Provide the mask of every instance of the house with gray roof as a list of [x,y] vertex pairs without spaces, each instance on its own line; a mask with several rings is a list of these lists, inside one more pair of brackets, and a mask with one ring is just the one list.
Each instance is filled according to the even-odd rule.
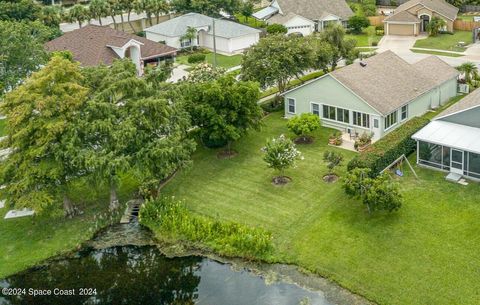
[[364,60],[339,69],[302,85],[283,94],[285,101],[285,114],[287,118],[307,112],[318,115],[321,119],[322,125],[340,130],[346,134],[353,136],[360,135],[364,133],[373,134],[374,141],[379,139],[413,117],[421,115],[428,111],[439,107],[457,95],[457,85],[458,71],[435,56],[428,57],[414,64],[410,64],[391,51],[387,51]]
[[347,25],[348,18],[352,16],[353,12],[345,0],[273,0],[269,6],[253,14],[253,17],[265,21],[270,24],[281,24],[288,28],[288,34],[295,33],[299,33],[305,36],[317,31],[321,31],[330,24],[337,23]]
[[[218,19],[195,13],[188,13],[145,29],[147,39],[157,42],[162,42],[169,46],[176,48],[187,48],[192,46],[196,46],[213,50],[214,46],[214,35],[216,48],[219,53],[223,53],[229,55],[243,52],[246,49],[258,42],[261,31],[232,21],[222,19]],[[194,28],[197,34],[196,38],[187,40],[182,38],[190,27]]]
[[398,8],[394,10],[393,14],[384,19],[385,29],[385,34],[390,35],[415,36],[427,31],[428,24],[433,17],[438,17],[444,20],[446,24],[443,30],[453,32],[453,24],[457,16],[459,9],[444,0],[411,0],[402,4]]
[[464,177],[476,180],[480,180],[480,90],[477,89],[454,105],[448,108],[437,116],[426,126],[411,137],[417,141],[417,164],[426,167],[450,173],[447,177],[450,180],[457,181]]

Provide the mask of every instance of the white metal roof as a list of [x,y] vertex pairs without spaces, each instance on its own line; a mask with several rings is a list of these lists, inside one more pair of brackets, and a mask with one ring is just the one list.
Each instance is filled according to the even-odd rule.
[[480,153],[480,128],[478,128],[437,120],[436,120],[431,122],[426,126],[412,136],[413,139],[427,142],[450,147],[475,153]]
[[269,6],[253,14],[252,16],[257,19],[263,19],[267,18],[276,13],[279,11],[278,8],[276,8],[272,6]]

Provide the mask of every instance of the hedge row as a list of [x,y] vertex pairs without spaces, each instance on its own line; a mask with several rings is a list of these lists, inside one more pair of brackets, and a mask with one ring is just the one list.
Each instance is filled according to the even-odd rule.
[[347,167],[349,171],[358,168],[370,168],[373,176],[377,175],[384,169],[403,154],[408,155],[415,151],[417,142],[410,137],[429,123],[429,119],[422,117],[415,117],[370,146],[363,152],[349,162]]

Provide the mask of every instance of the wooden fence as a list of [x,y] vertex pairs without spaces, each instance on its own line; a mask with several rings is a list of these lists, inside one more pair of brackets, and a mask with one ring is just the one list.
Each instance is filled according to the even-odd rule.
[[374,26],[379,26],[383,25],[383,21],[385,18],[385,16],[372,16],[368,17],[369,20],[371,25]]
[[480,27],[480,22],[468,21],[458,19],[454,21],[454,26],[453,24],[454,30],[468,31],[472,31],[475,28]]

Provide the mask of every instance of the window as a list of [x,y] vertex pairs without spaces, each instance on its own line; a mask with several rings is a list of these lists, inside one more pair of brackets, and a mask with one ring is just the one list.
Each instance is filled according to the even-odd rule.
[[190,47],[192,43],[193,42],[189,39],[187,40],[181,40],[181,47],[183,48]]
[[369,114],[362,113],[354,111],[353,112],[353,125],[359,126],[361,127],[370,128],[370,118]]
[[374,124],[374,128],[379,128],[379,120],[377,119],[375,119],[373,120]]
[[288,112],[294,114],[296,109],[295,108],[295,100],[291,98],[288,98]]
[[312,109],[312,113],[316,115],[320,116],[320,111],[319,104],[313,103],[311,105]]
[[340,122],[349,123],[349,110],[326,105],[323,105],[323,118],[339,121]]
[[394,111],[385,117],[385,130],[386,130],[391,127],[397,123],[397,111]]
[[406,105],[402,107],[401,110],[401,119],[402,121],[408,118],[408,105]]

